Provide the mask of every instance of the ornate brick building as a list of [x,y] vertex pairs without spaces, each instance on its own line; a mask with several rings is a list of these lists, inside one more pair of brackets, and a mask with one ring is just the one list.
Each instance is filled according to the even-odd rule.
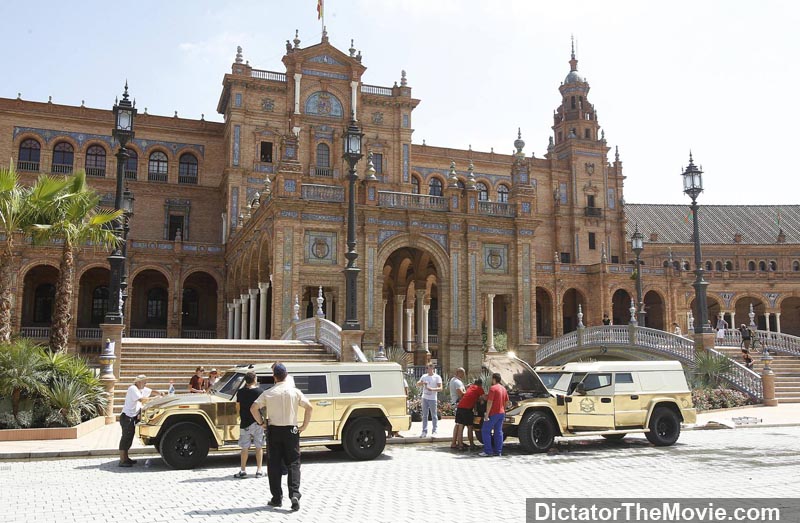
[[[579,323],[599,324],[605,312],[616,323],[628,323],[634,288],[629,239],[635,223],[645,235],[643,278],[647,326],[670,329],[675,321],[686,331],[694,276],[685,269],[693,254],[686,205],[625,204],[623,166],[617,153],[613,159],[573,53],[568,74],[560,86],[549,147],[542,157],[525,153],[521,133],[510,134],[514,155],[412,144],[413,114],[418,104],[404,74],[391,88],[363,84],[366,67],[354,48],[342,53],[323,36],[321,43],[305,47],[287,42],[283,73],[254,69],[237,53],[216,108],[225,123],[150,115],[141,109],[124,174],[135,199],[128,250],[130,287],[125,314],[128,334],[135,337],[275,338],[290,326],[296,300],[302,317],[313,315],[321,287],[326,317],[341,324],[344,319],[344,278],[346,222],[346,164],[341,158],[343,130],[353,114],[363,131],[366,156],[358,165],[357,228],[359,318],[367,349],[382,342],[420,351],[428,349],[446,366],[479,365],[485,329],[507,331],[509,344],[523,354],[535,350],[540,341],[575,329]],[[731,324],[744,322],[752,302],[760,325],[800,335],[800,207],[701,207],[711,318],[724,313]],[[85,168],[92,186],[113,203],[116,170],[111,111],[0,98],[0,158],[13,158],[27,183],[43,172],[66,174]],[[59,253],[58,246],[33,246],[19,241],[13,327],[29,336],[44,337],[49,326]],[[87,247],[79,253],[72,337],[79,350],[90,353],[99,347],[99,325],[107,308],[109,271],[105,253]]]

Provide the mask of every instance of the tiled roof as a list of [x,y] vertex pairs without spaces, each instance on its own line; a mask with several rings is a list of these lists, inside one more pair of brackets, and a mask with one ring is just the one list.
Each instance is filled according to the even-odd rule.
[[[779,230],[783,231],[786,244],[800,244],[800,205],[701,205],[698,212],[699,216],[700,239],[703,244],[735,244],[734,238],[737,233],[741,235],[741,244],[754,244],[773,245],[778,243]],[[637,204],[625,203],[625,212],[628,220],[627,227],[628,237],[633,234],[636,223],[646,242],[682,244],[691,243],[693,225],[689,205]],[[657,233],[656,241],[651,240],[651,233]]]

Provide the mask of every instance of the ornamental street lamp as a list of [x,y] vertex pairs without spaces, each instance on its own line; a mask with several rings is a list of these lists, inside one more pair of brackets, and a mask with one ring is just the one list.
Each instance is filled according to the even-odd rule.
[[636,256],[636,267],[635,271],[636,279],[636,288],[638,309],[638,313],[637,317],[638,325],[644,327],[644,315],[645,315],[643,303],[642,289],[641,266],[640,256],[644,248],[643,245],[643,235],[638,231],[638,222],[635,227],[635,231],[631,238],[631,243],[632,249]]
[[354,264],[358,256],[356,250],[355,219],[355,184],[358,178],[356,172],[356,164],[362,157],[362,142],[363,134],[357,124],[353,115],[350,123],[344,132],[344,159],[348,162],[349,168],[348,178],[349,182],[348,211],[347,220],[347,244],[348,250],[345,256],[347,263],[345,270],[346,285],[345,296],[345,322],[342,329],[349,330],[361,330],[358,320],[357,285],[359,270]]
[[[123,324],[123,314],[124,300],[126,296],[125,290],[127,286],[126,269],[125,264],[127,251],[125,242],[128,228],[127,218],[132,214],[133,197],[130,191],[123,190],[124,168],[128,157],[126,145],[134,136],[134,122],[137,111],[134,104],[129,99],[127,81],[122,100],[116,101],[113,110],[115,124],[111,134],[121,145],[116,155],[117,163],[115,203],[115,210],[123,210],[123,217],[116,223],[115,232],[122,240],[114,249],[108,258],[110,266],[110,281],[109,306],[104,322],[111,324]],[[130,197],[125,197],[126,192]]]
[[693,286],[695,290],[695,315],[694,332],[701,335],[707,327],[707,304],[706,293],[708,284],[703,277],[704,272],[701,257],[701,247],[699,235],[699,220],[697,198],[703,190],[702,177],[703,171],[694,165],[691,151],[689,163],[682,175],[684,184],[683,192],[691,198],[692,202],[690,206],[692,214],[695,263],[696,268],[694,272],[696,276]]

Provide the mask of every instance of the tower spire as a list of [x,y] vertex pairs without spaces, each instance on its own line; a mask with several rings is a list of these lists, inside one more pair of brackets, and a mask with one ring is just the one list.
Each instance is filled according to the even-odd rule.
[[576,71],[577,71],[577,64],[578,62],[575,55],[575,44],[574,35],[572,35],[571,38],[571,58],[569,62],[571,68],[571,72]]

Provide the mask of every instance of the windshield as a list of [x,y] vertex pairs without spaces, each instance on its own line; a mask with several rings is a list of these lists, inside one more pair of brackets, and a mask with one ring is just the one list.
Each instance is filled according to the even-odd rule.
[[537,373],[544,384],[548,389],[560,389],[559,382],[565,373],[563,372],[537,372]]
[[244,380],[244,374],[239,372],[225,372],[211,388],[211,392],[217,394],[231,398],[235,395],[241,386]]

